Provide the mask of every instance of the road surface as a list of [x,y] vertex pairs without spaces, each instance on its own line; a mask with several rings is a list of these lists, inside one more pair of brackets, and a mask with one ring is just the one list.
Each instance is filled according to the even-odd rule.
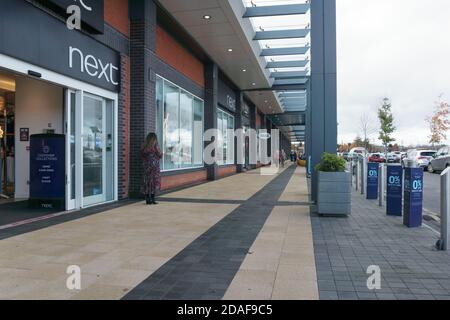
[[440,215],[440,174],[431,174],[425,171],[424,176],[424,204],[423,202],[425,214],[430,214],[431,213],[436,215]]

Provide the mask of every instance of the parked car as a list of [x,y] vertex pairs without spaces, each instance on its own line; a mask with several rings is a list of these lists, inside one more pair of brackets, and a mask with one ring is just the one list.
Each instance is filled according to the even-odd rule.
[[343,160],[349,161],[349,152],[343,152],[342,157],[345,159]]
[[446,146],[438,150],[434,157],[430,162],[428,166],[428,172],[432,173],[435,172],[439,172],[444,170],[448,167],[450,166],[450,146]]
[[387,161],[381,153],[372,153],[371,155],[370,153],[368,160],[369,162],[380,163],[384,163]]
[[351,149],[348,156],[350,158],[348,159],[354,160],[361,156],[364,157],[367,155],[367,152],[365,148],[361,147],[358,147]]
[[388,153],[387,156],[387,163],[395,163],[399,162],[399,160],[397,156],[393,153]]
[[418,166],[427,169],[431,161],[436,153],[436,151],[432,150],[424,150],[410,149],[412,150],[408,150],[406,157],[402,160],[402,166],[405,167],[408,165],[408,161],[413,160],[417,163]]
[[395,151],[394,153],[393,151],[394,156],[395,156],[397,161],[395,162],[400,163],[402,159],[404,153],[399,151]]

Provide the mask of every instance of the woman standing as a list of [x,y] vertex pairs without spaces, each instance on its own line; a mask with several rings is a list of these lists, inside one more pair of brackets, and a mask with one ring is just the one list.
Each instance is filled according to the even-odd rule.
[[147,137],[141,151],[141,155],[143,163],[144,174],[144,178],[143,193],[145,196],[147,205],[154,204],[158,204],[155,200],[155,193],[159,190],[161,185],[160,170],[160,160],[163,155],[161,151],[158,142],[156,133],[150,133]]

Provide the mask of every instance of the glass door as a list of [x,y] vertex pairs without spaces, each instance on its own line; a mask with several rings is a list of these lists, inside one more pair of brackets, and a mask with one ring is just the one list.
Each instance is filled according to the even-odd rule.
[[66,90],[65,117],[65,125],[66,147],[66,200],[65,198],[66,206],[66,210],[72,210],[76,208],[76,175],[77,177],[76,160],[76,114],[77,92],[70,90]]
[[88,206],[106,201],[106,113],[106,103],[105,99],[91,95],[85,93],[83,97],[83,131],[82,135],[83,157],[83,206]]

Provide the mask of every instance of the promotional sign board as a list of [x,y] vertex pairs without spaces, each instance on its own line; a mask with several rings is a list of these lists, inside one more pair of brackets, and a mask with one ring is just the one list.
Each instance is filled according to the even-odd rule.
[[36,135],[31,135],[30,140],[30,203],[34,206],[49,208],[63,207],[65,196],[65,136],[53,134],[40,134]]
[[402,214],[403,179],[403,168],[399,165],[387,165],[387,204],[386,209],[387,215],[396,216],[401,216]]
[[405,179],[404,202],[404,211],[403,224],[411,228],[422,226],[423,195],[423,168],[405,168]]
[[367,166],[368,166],[367,171],[367,187],[366,198],[369,200],[376,200],[378,197],[378,186],[379,168],[379,164],[377,163],[368,163]]

